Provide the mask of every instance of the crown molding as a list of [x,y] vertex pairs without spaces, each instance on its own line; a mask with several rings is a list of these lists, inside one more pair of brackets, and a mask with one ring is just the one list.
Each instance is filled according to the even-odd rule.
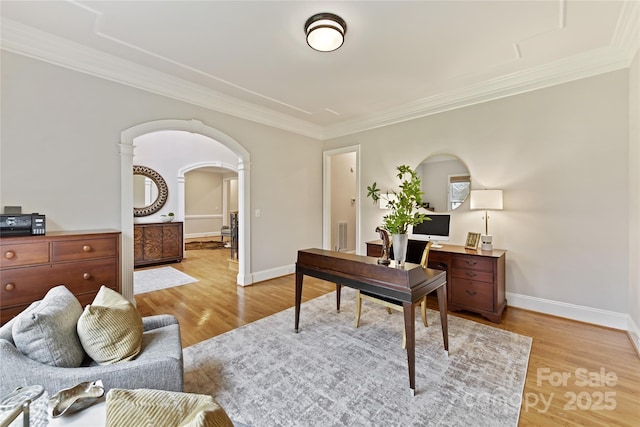
[[640,1],[626,0],[622,6],[620,16],[610,45],[549,64],[429,97],[381,112],[323,127],[279,112],[231,97],[204,87],[64,39],[2,17],[2,38],[0,47],[4,50],[30,57],[84,73],[196,105],[272,127],[320,140],[335,138],[403,122],[451,110],[544,88],[629,67],[640,46]]
[[2,17],[2,38],[0,47],[4,50],[126,85],[171,98],[207,108],[230,115],[316,139],[321,139],[323,127],[267,108],[255,105],[187,81],[131,62],[70,41]]
[[463,88],[429,97],[375,114],[325,127],[323,139],[329,139],[399,123],[451,110],[532,91],[629,67],[632,59],[625,51],[611,47],[606,47],[542,66],[489,80]]

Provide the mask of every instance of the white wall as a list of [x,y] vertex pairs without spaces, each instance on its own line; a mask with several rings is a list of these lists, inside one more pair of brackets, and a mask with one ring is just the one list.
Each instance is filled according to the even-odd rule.
[[629,289],[628,293],[630,321],[629,326],[630,336],[640,354],[640,52],[637,52],[629,72],[629,116],[630,120],[629,133],[629,248],[630,261],[629,266]]
[[[374,179],[381,185],[395,185],[394,166],[405,163],[415,166],[432,153],[449,153],[457,156],[468,165],[474,188],[503,188],[506,209],[493,213],[490,224],[496,247],[507,249],[507,287],[511,303],[550,301],[569,309],[576,305],[608,314],[629,313],[638,326],[638,250],[629,239],[637,239],[638,211],[633,198],[640,184],[629,172],[638,168],[638,119],[629,114],[638,110],[638,58],[631,71],[624,70],[336,139],[325,143],[324,149],[361,145],[361,195]],[[22,205],[24,211],[46,213],[48,230],[120,228],[120,132],[135,125],[164,118],[197,119],[231,136],[251,153],[251,271],[263,277],[293,265],[298,248],[321,246],[322,144],[314,140],[2,51],[0,178],[0,205]],[[452,243],[463,244],[467,231],[483,231],[482,214],[468,210],[468,201],[452,216]],[[365,252],[364,242],[378,238],[374,230],[383,214],[370,203],[362,203],[362,240],[358,251]],[[261,216],[252,215],[259,208]]]
[[223,206],[223,174],[208,172],[196,169],[185,174],[185,237],[199,237],[219,235],[223,222],[222,210]]
[[120,157],[119,146],[122,131],[139,124],[161,119],[196,119],[229,135],[245,147],[251,153],[251,207],[261,209],[261,217],[251,216],[251,271],[267,276],[271,270],[294,264],[298,248],[322,246],[322,144],[315,140],[150,93],[7,52],[1,51],[2,66],[0,174],[0,205],[21,205],[26,212],[46,213],[48,230],[69,230],[105,228],[120,229]]
[[[495,247],[507,249],[507,290],[512,295],[534,298],[533,303],[545,299],[606,311],[614,317],[628,312],[628,282],[629,268],[627,208],[628,204],[628,71],[619,71],[587,79],[339,138],[325,142],[325,150],[361,143],[362,172],[362,191],[375,180],[382,189],[398,185],[394,175],[395,165],[408,164],[414,167],[431,154],[449,153],[457,156],[469,167],[473,188],[504,189],[504,210],[491,213],[490,223]],[[468,231],[483,232],[482,212],[470,211],[468,200],[452,214],[452,244],[463,244]],[[363,203],[361,254],[365,251],[364,241],[377,239],[375,228],[383,214],[369,203]]]

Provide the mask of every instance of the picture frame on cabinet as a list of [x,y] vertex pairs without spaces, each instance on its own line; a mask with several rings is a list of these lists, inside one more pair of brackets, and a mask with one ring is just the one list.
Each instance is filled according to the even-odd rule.
[[477,250],[477,249],[480,239],[481,234],[479,233],[472,232],[468,232],[465,247],[467,249]]

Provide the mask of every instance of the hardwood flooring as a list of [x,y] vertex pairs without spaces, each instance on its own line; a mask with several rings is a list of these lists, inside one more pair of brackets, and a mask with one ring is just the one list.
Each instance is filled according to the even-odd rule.
[[[519,426],[640,426],[640,360],[625,332],[564,319],[510,307],[504,312],[502,324],[494,324],[474,314],[456,313],[451,314],[520,334],[533,337],[533,341],[522,401]],[[228,269],[229,250],[195,250],[187,252],[187,258],[181,262],[169,265],[200,280],[196,283],[135,296],[139,311],[143,316],[166,313],[174,314],[180,321],[183,344],[186,347],[293,306],[295,281],[291,275],[243,287],[235,285],[236,272]],[[335,284],[305,277],[303,302],[335,290]],[[430,308],[437,310],[437,298],[429,295],[428,302]]]

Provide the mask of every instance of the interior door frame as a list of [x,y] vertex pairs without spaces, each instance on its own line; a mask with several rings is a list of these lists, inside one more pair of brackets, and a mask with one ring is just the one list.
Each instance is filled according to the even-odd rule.
[[323,151],[323,239],[322,248],[331,251],[331,183],[330,158],[333,156],[348,153],[356,153],[356,200],[355,204],[356,212],[356,253],[361,255],[361,229],[360,231],[361,217],[360,205],[361,197],[361,188],[360,145],[354,145],[335,149]]

